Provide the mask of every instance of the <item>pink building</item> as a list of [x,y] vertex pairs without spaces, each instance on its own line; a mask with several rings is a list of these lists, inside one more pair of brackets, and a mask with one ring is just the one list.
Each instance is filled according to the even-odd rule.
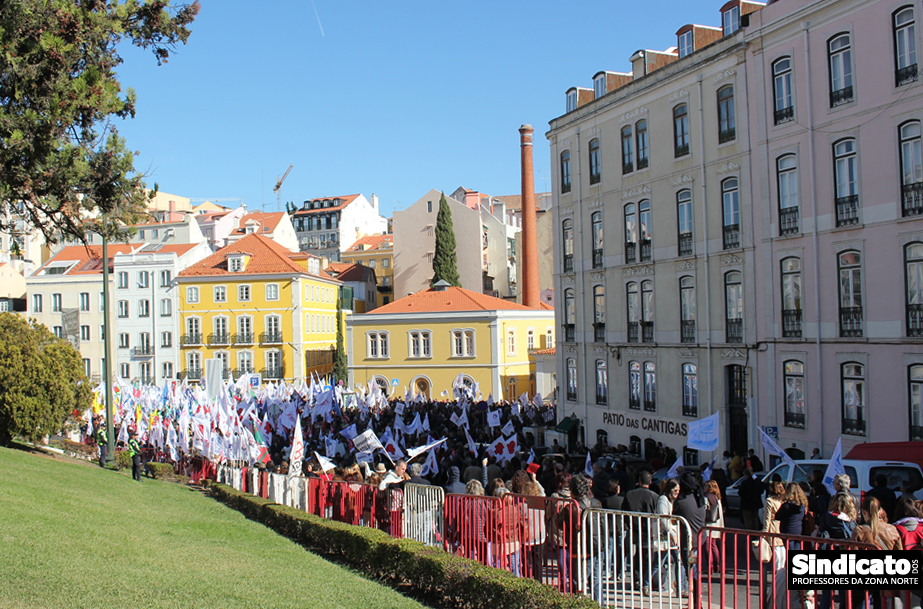
[[920,160],[923,96],[917,64],[919,4],[862,0],[775,0],[741,21],[745,36],[753,202],[757,343],[750,351],[750,386],[745,397],[753,419],[762,427],[778,427],[781,447],[795,446],[809,454],[817,445],[827,458],[840,436],[845,450],[862,441],[923,440],[923,167]]

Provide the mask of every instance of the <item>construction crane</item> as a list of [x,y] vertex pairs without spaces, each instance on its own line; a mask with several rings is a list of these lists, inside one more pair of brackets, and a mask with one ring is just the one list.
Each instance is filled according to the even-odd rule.
[[288,168],[282,176],[278,179],[276,184],[273,190],[277,197],[277,212],[281,210],[281,194],[280,190],[283,183],[287,177],[293,166],[291,163]]

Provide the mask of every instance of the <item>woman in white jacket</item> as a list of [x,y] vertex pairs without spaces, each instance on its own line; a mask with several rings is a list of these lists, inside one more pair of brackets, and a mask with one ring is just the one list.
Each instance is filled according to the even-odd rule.
[[[679,533],[677,523],[671,518],[660,519],[659,538],[652,548],[656,548],[658,555],[654,558],[656,567],[653,574],[656,578],[661,591],[668,590],[675,595],[681,594],[682,590],[677,590],[673,582],[682,582],[681,567],[679,556]],[[655,514],[663,516],[671,516],[673,512],[673,503],[680,493],[679,482],[673,478],[663,483],[655,510]],[[664,578],[661,572],[666,572],[666,587],[664,583]]]

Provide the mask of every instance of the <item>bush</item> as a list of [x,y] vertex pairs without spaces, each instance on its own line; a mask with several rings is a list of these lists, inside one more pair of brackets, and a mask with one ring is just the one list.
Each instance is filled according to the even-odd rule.
[[148,476],[156,479],[173,480],[175,477],[175,473],[174,466],[169,463],[149,462],[145,464],[145,471]]
[[115,454],[114,465],[116,470],[127,469],[132,469],[132,458],[129,454],[128,450],[116,450]]
[[349,525],[329,520],[212,482],[209,486],[212,496],[251,519],[260,522],[316,552],[346,564],[374,579],[384,580],[401,589],[409,589],[412,596],[423,598],[429,605],[459,609],[489,606],[495,609],[599,609],[599,605],[587,597],[563,595],[553,588],[530,579],[519,578],[510,573],[484,566],[474,561],[456,556],[412,540],[393,538],[378,529]]

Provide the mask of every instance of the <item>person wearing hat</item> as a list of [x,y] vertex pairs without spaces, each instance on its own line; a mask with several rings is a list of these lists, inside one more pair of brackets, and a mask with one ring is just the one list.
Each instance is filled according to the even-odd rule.
[[379,462],[378,464],[377,462],[375,469],[375,473],[382,474],[380,475],[384,475],[387,473],[387,469],[384,463]]

